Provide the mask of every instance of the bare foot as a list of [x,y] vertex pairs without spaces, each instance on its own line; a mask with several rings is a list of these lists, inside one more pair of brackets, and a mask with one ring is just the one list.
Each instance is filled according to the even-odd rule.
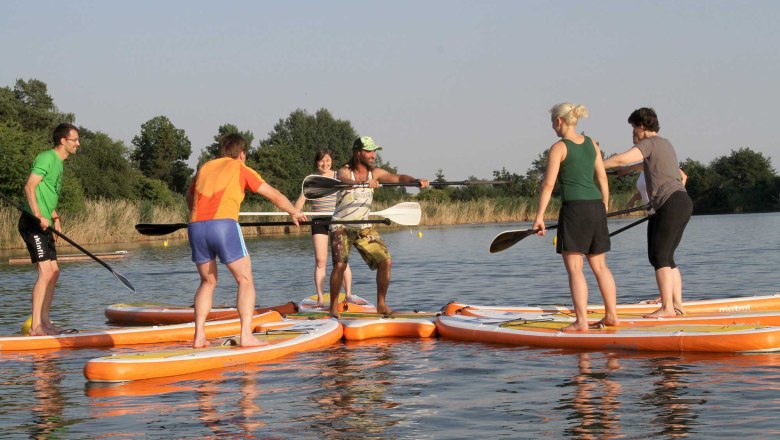
[[40,326],[35,328],[31,328],[29,332],[29,336],[39,336],[56,335],[59,333],[48,329],[44,326]]
[[607,327],[615,327],[620,325],[619,320],[615,319],[609,319],[605,318],[596,322],[587,324],[589,329],[603,329]]
[[391,315],[394,313],[392,309],[385,305],[386,306],[377,306],[377,313],[381,315]]
[[336,309],[332,308],[330,308],[329,311],[329,316],[338,319],[340,319],[340,314],[337,308]]
[[587,322],[583,323],[581,323],[577,321],[576,321],[571,324],[561,329],[561,332],[583,332],[587,331],[589,327],[588,326]]
[[267,341],[260,340],[253,336],[247,337],[240,337],[240,347],[255,347],[269,345]]
[[196,338],[193,343],[193,348],[197,349],[198,348],[204,348],[210,346],[210,341],[204,338]]
[[51,322],[50,321],[45,323],[44,322],[43,326],[49,334],[57,334],[61,333],[64,329],[55,325]]
[[325,304],[323,300],[323,295],[322,293],[318,293],[317,296],[316,308],[324,308],[325,306]]
[[671,312],[667,311],[662,308],[659,308],[659,309],[649,314],[642,316],[645,318],[652,318],[656,319],[667,318],[675,317],[676,315],[675,311],[673,309]]

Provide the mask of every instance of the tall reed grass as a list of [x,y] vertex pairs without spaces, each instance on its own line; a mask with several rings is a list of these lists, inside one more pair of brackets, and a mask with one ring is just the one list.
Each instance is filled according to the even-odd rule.
[[[166,236],[154,237],[141,235],[133,228],[136,223],[186,223],[188,219],[187,210],[183,203],[173,207],[156,206],[149,202],[135,202],[120,200],[93,200],[87,202],[86,209],[81,213],[62,213],[63,233],[81,245],[146,241],[182,240],[187,238],[186,227]],[[521,198],[496,198],[470,201],[443,202],[421,201],[422,215],[421,226],[507,222],[522,222],[533,221],[537,207],[537,199]],[[0,206],[0,249],[21,249],[25,246],[17,231],[19,212],[12,207]],[[247,227],[242,229],[246,236],[298,233],[308,233],[309,227],[272,226],[268,227]],[[242,205],[242,211],[277,211],[269,204],[250,202]],[[611,199],[610,211],[623,209],[630,195],[617,195]],[[555,219],[560,205],[559,199],[553,199],[546,210],[546,219]],[[241,217],[241,221],[286,221],[290,218],[286,216],[257,218]],[[387,204],[375,204],[374,211],[387,209]],[[379,226],[383,228],[392,228],[398,226]],[[643,211],[639,211],[634,215],[643,215]],[[67,245],[61,241],[58,246]]]

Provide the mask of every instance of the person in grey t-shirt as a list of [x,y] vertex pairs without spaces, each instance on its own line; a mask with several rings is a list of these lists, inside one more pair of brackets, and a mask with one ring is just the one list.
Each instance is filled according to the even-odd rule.
[[655,275],[661,299],[661,308],[646,316],[655,318],[670,317],[684,313],[682,301],[682,279],[680,271],[674,260],[674,253],[680,242],[685,228],[691,216],[693,204],[684,187],[683,181],[684,175],[680,169],[675,149],[668,140],[657,135],[660,127],[656,113],[652,108],[641,108],[631,113],[627,121],[632,125],[634,146],[626,152],[610,157],[604,161],[604,168],[610,169],[641,161],[646,181],[647,190],[651,205],[656,212],[650,216],[647,229],[648,257],[655,270]]

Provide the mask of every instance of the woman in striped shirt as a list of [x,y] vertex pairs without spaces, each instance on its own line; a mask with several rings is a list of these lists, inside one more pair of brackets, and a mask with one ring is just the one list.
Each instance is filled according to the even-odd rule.
[[[326,279],[326,266],[328,254],[328,242],[329,224],[323,225],[311,225],[311,232],[315,258],[315,265],[314,278],[317,295],[317,307],[322,307],[326,304],[323,300],[323,285]],[[337,194],[332,195],[309,201],[313,215],[312,220],[320,219],[330,220],[336,205]],[[337,178],[336,171],[332,169],[333,159],[333,152],[326,148],[319,148],[315,154],[314,165],[317,174],[328,177]],[[348,266],[344,275],[344,287],[347,302],[356,302],[357,298],[351,297],[351,270]],[[295,208],[302,209],[307,200],[302,193],[295,203]]]

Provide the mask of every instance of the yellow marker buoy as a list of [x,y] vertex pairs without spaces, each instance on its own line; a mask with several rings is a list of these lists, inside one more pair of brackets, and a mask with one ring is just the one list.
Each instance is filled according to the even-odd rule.
[[32,321],[32,316],[28,316],[28,318],[23,322],[21,326],[20,331],[22,335],[29,335],[31,327]]
[[166,247],[168,246],[168,242],[166,239],[163,243],[163,246]]
[[553,238],[553,245],[556,246],[557,246],[557,236],[556,234]]
[[417,235],[418,235],[418,238],[422,238],[423,234],[420,230]]

